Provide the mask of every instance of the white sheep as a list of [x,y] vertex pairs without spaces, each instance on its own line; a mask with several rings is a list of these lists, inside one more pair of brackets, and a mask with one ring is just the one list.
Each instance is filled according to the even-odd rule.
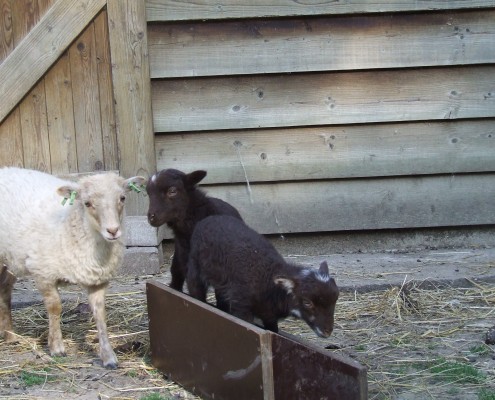
[[145,183],[145,177],[134,177],[126,180],[111,172],[82,177],[77,183],[60,179],[42,172],[18,168],[8,167],[0,169],[0,334],[4,334],[5,342],[15,341],[12,327],[11,308],[12,287],[17,276],[31,275],[43,298],[48,313],[49,325],[48,345],[52,355],[64,355],[65,351],[60,325],[61,307],[58,284],[63,283],[79,284],[87,289],[88,297],[98,332],[101,359],[105,368],[117,368],[117,358],[108,340],[105,309],[105,293],[109,280],[113,277],[122,261],[124,250],[122,227],[125,196],[134,184],[139,186]]

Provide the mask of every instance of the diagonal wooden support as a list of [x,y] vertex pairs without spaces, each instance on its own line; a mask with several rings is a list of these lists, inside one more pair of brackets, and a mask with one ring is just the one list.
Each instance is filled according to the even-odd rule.
[[34,85],[47,71],[72,42],[106,4],[106,0],[59,0],[52,6],[38,23],[0,65],[0,93],[2,93],[2,100],[0,104],[0,122],[2,122],[5,118]]
[[275,334],[247,323],[156,281],[149,281],[147,285],[147,294],[152,361],[153,365],[173,380],[205,399],[268,400],[305,400],[324,398],[352,400],[363,400],[367,398],[367,382],[366,369],[357,362],[303,342],[292,336]]

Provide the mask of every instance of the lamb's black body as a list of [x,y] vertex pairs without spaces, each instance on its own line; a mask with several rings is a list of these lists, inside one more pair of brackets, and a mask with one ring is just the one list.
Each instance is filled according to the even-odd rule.
[[171,267],[172,280],[170,286],[177,290],[182,291],[187,272],[187,262],[190,249],[190,239],[196,224],[207,216],[221,214],[230,215],[237,218],[242,219],[238,211],[228,203],[220,199],[208,196],[196,186],[206,175],[206,171],[195,171],[189,174],[173,169],[167,169],[159,172],[150,179],[146,188],[149,198],[148,220],[151,225],[157,227],[166,224],[174,233],[175,249]]
[[188,267],[187,283],[190,295],[205,302],[207,289],[210,284],[225,302],[218,305],[221,309],[252,323],[256,316],[261,319],[265,328],[277,332],[278,328],[278,320],[292,314],[305,320],[312,329],[320,336],[327,337],[332,333],[335,304],[338,297],[338,289],[333,278],[329,277],[327,263],[322,263],[319,270],[288,264],[267,239],[257,233],[238,219],[227,216],[210,216],[198,223],[191,239],[191,246]]

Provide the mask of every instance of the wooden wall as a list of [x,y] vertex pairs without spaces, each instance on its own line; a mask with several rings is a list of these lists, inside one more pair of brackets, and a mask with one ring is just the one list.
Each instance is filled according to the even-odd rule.
[[[155,170],[149,71],[144,0],[0,0],[0,91],[2,95],[0,103],[0,166],[21,166],[61,175],[108,170],[118,170],[122,176],[148,175]],[[141,196],[130,196],[127,208],[128,215],[144,215],[147,210],[147,201]]]
[[440,1],[416,2],[396,0],[386,2],[320,1],[315,6],[289,0],[239,2],[147,0],[148,37],[152,86],[152,101],[157,169],[176,168],[187,172],[206,168],[205,190],[236,205],[247,222],[262,233],[319,232],[371,229],[481,225],[495,223],[495,29],[495,1]]
[[[30,91],[0,126],[0,165],[22,166],[58,174],[62,174],[103,170],[118,170],[116,131],[106,10],[102,10],[76,39],[52,67]],[[0,20],[1,32],[0,61],[4,60],[17,46],[56,1],[52,0],[16,1],[2,0],[1,5],[2,16]]]

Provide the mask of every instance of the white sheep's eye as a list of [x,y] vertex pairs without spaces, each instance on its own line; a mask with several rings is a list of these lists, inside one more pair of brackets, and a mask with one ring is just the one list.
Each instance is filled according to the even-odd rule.
[[123,194],[120,198],[120,200],[122,203],[125,202],[126,198],[125,194],[124,196]]
[[177,195],[177,188],[175,187],[170,187],[167,192],[167,196],[169,197],[173,197]]
[[86,201],[84,204],[87,208],[92,207],[92,203],[90,201]]

